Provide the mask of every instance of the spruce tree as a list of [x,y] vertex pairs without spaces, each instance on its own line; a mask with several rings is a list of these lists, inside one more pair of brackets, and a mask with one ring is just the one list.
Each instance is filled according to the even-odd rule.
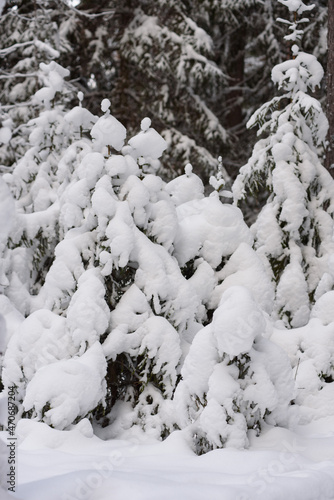
[[319,159],[323,152],[328,124],[319,102],[309,94],[319,86],[323,76],[323,70],[315,56],[303,52],[299,47],[303,32],[300,26],[308,20],[302,14],[311,10],[313,6],[307,6],[301,1],[278,0],[287,7],[294,17],[292,21],[284,20],[291,33],[284,37],[291,46],[291,59],[275,66],[272,72],[272,79],[281,91],[279,95],[261,107],[250,119],[248,126],[259,126],[259,134],[266,136],[255,145],[251,159],[240,171],[233,188],[236,203],[249,194],[258,191],[262,186],[267,192],[267,201],[252,228],[255,238],[255,249],[269,265],[276,287],[275,310],[276,317],[283,319],[284,324],[297,327],[307,323],[311,306],[320,295],[332,288],[334,279],[330,266],[330,255],[333,251],[332,233],[333,215],[333,181]]
[[[61,30],[60,26],[64,20],[65,13],[68,8],[65,3],[51,0],[44,1],[22,0],[7,0],[0,17],[1,42],[0,61],[0,95],[1,99],[0,114],[1,118],[0,139],[0,162],[3,170],[10,170],[11,165],[23,156],[29,145],[28,141],[29,131],[25,129],[27,122],[38,115],[38,110],[31,99],[37,90],[44,86],[44,75],[39,66],[42,63],[54,60],[69,49],[69,44],[64,34],[66,30]],[[64,92],[62,96],[63,102],[68,102],[69,98]]]
[[96,112],[100,100],[106,96],[112,101],[114,114],[126,127],[130,134],[134,134],[137,126],[136,117],[138,113],[142,116],[150,116],[155,127],[162,135],[170,146],[162,161],[164,177],[169,178],[181,173],[185,164],[191,162],[195,172],[200,174],[207,181],[208,177],[218,166],[217,157],[228,148],[228,135],[221,122],[216,104],[221,98],[223,87],[227,84],[224,73],[215,62],[213,43],[209,34],[194,20],[193,13],[194,7],[180,0],[127,2],[124,6],[111,0],[98,6],[92,1],[80,2],[77,8],[76,27],[73,31],[73,37],[78,47],[85,36],[84,52],[75,51],[75,59],[68,63],[72,69],[72,75],[85,93],[87,105],[91,111]]
[[[102,116],[97,118],[82,107],[83,96],[79,93],[79,105],[67,112],[62,106],[52,107],[51,102],[62,91],[67,70],[53,62],[40,68],[45,72],[46,87],[38,90],[34,98],[46,107],[34,121],[29,148],[10,174],[4,176],[14,195],[18,215],[12,231],[4,261],[7,282],[4,292],[26,318],[12,336],[6,352],[4,379],[5,386],[17,386],[21,415],[43,421],[59,429],[65,428],[87,416],[99,426],[113,422],[109,432],[118,436],[136,424],[157,437],[165,437],[175,426],[172,402],[183,361],[194,336],[211,318],[209,304],[217,282],[216,274],[241,244],[251,245],[252,240],[238,208],[221,203],[217,188],[208,198],[204,193],[204,185],[188,164],[185,174],[167,184],[159,177],[160,158],[168,144],[152,126],[149,117],[142,120],[139,132],[126,142],[126,129],[111,113],[111,103],[107,98],[101,102]],[[216,178],[216,184],[220,187],[223,180]],[[57,377],[59,384],[50,383]],[[90,139],[84,131],[90,130]]]
[[6,292],[18,309],[24,314],[29,314],[31,307],[29,294],[36,294],[44,282],[45,276],[53,260],[53,250],[58,242],[59,234],[59,205],[56,191],[58,184],[57,174],[59,162],[64,149],[74,140],[74,130],[64,118],[65,113],[63,105],[56,102],[66,89],[65,78],[69,75],[68,71],[53,61],[48,64],[41,63],[39,71],[44,80],[44,86],[37,91],[31,100],[36,110],[39,109],[39,116],[30,120],[24,127],[29,133],[26,153],[12,167],[12,172],[4,174],[3,178],[7,183],[16,201],[17,213],[8,243],[7,250],[9,281]]
[[253,429],[258,436],[265,421],[273,425],[287,425],[289,421],[289,405],[294,395],[294,384],[289,360],[283,350],[266,338],[271,329],[265,315],[252,296],[251,292],[242,286],[231,286],[223,293],[219,306],[214,312],[212,322],[196,334],[181,372],[183,378],[176,390],[175,401],[177,410],[176,419],[177,423],[190,438],[195,451],[200,454],[222,447],[244,448],[248,446],[248,430]]

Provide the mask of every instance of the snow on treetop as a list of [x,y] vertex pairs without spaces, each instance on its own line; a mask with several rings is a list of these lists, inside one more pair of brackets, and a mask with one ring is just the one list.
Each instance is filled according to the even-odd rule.
[[147,117],[145,118],[141,121],[141,130],[144,132],[148,130],[151,126],[151,119]]
[[[100,117],[93,127],[91,131],[91,135],[93,139],[95,149],[100,150],[107,146],[111,146],[119,152],[123,146],[126,135],[126,128],[114,117],[107,112],[104,116]],[[108,112],[107,104],[103,102],[107,100],[110,106],[110,102],[107,99],[102,101],[103,108]]]
[[72,123],[75,127],[81,127],[85,129],[89,129],[93,123],[94,124],[98,118],[85,108],[81,107],[81,99],[80,101],[80,106],[73,107],[64,117],[65,121]]
[[189,201],[196,199],[200,199],[204,197],[204,186],[202,181],[197,175],[192,172],[192,168],[191,164],[187,164],[185,168],[185,174],[178,177],[174,179],[167,184],[165,189],[170,195],[176,207]]
[[237,207],[220,203],[218,194],[215,191],[210,197],[198,199],[193,199],[176,207],[180,230],[174,242],[175,252],[174,254],[181,266],[193,258],[196,254],[201,256],[214,268],[219,265],[223,256],[231,255],[243,241],[252,244],[252,238],[249,229],[243,220],[241,212]]
[[189,162],[185,167],[185,173],[188,177],[189,176],[192,174],[193,168],[191,164]]
[[295,56],[298,54],[299,50],[299,48],[297,44],[295,44],[291,47],[291,51],[294,57]]
[[315,56],[303,52],[299,52],[295,59],[288,60],[275,66],[272,71],[272,81],[278,85],[278,87],[288,91],[298,91],[307,92],[308,86],[313,90],[319,85],[324,75],[323,69],[321,65],[317,60]]
[[67,69],[63,67],[54,61],[53,61],[48,64],[42,63],[40,63],[40,68],[43,72],[44,74],[48,75],[53,72],[58,73],[62,78],[66,78],[70,75],[70,71]]
[[111,104],[110,100],[105,98],[105,99],[102,100],[101,105],[101,109],[105,114],[108,111],[111,105]]
[[167,142],[163,138],[154,128],[150,128],[148,124],[150,120],[149,118],[145,118],[141,123],[142,130],[137,135],[133,137],[129,140],[129,144],[133,149],[135,154],[138,158],[141,157],[152,159],[154,160],[160,158],[164,150],[167,149]]
[[303,12],[312,10],[315,6],[316,5],[312,4],[309,6],[305,5],[303,1],[301,0],[277,0],[288,8],[290,12],[297,12],[298,14],[302,14]]

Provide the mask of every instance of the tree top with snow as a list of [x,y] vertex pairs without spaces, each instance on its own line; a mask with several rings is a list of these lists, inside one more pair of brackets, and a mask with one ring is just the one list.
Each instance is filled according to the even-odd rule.
[[289,10],[291,12],[297,12],[298,14],[302,14],[303,12],[312,10],[315,6],[314,4],[313,4],[309,6],[305,5],[303,1],[301,0],[278,0],[281,4],[285,5]]

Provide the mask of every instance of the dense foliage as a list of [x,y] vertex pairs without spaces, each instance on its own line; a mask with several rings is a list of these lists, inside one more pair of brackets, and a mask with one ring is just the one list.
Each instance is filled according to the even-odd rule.
[[[273,88],[270,76],[271,68],[286,59],[287,45],[282,39],[282,28],[275,19],[284,16],[284,6],[275,0],[206,1],[167,0],[131,0],[121,5],[114,0],[95,1],[81,0],[75,8],[67,1],[41,0],[7,0],[0,21],[2,29],[2,47],[11,48],[9,55],[4,48],[0,53],[0,92],[2,105],[16,106],[3,108],[14,122],[14,135],[19,124],[25,124],[29,116],[23,105],[41,83],[38,73],[38,64],[58,52],[57,62],[70,71],[70,80],[76,89],[85,92],[85,106],[96,115],[103,97],[111,99],[113,115],[124,124],[131,135],[137,131],[137,116],[150,116],[156,129],[163,135],[169,146],[162,160],[162,176],[168,179],[182,172],[182,165],[190,162],[206,184],[211,173],[218,168],[217,156],[223,156],[225,166],[230,177],[235,178],[240,166],[248,160],[254,136],[253,132],[246,129],[245,124],[253,112],[272,95]],[[316,55],[324,65],[326,61],[326,2],[318,0],[305,33],[305,48]],[[10,161],[22,154],[22,147],[11,146]],[[75,105],[75,92],[67,95]]]

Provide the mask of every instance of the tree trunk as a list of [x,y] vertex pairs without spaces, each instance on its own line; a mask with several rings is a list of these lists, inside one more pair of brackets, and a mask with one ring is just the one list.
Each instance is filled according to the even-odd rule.
[[334,4],[333,0],[329,0],[328,5],[328,51],[327,74],[327,116],[329,123],[328,143],[325,166],[334,178]]
[[228,112],[225,118],[226,122],[225,122],[228,129],[232,129],[241,125],[243,121],[243,114],[242,110],[243,94],[242,86],[244,86],[245,52],[246,38],[245,34],[246,30],[246,24],[240,25],[236,31],[233,32],[229,43],[230,49],[230,60],[227,64],[227,71],[231,81],[232,90],[228,91],[226,95]]

